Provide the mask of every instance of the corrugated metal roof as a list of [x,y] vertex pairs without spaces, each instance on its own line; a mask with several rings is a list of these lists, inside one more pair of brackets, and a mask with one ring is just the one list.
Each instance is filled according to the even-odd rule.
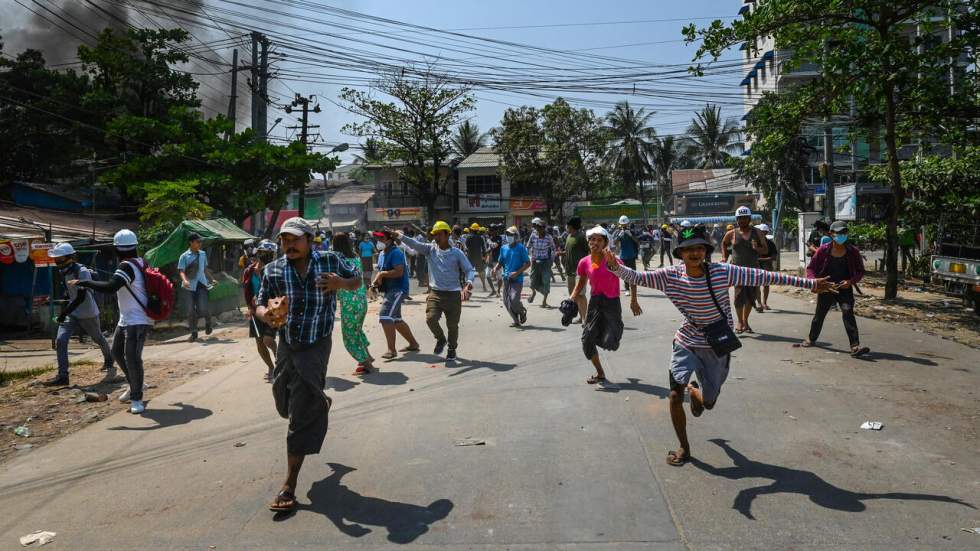
[[457,167],[458,169],[473,168],[492,168],[500,165],[500,156],[495,153],[492,147],[483,147],[464,159]]
[[0,238],[6,239],[32,237],[43,237],[44,233],[37,225],[51,229],[53,242],[93,239],[97,241],[111,240],[115,232],[126,227],[135,228],[139,225],[137,220],[117,220],[103,214],[75,213],[36,208],[29,208],[7,204],[0,206]]
[[360,186],[352,186],[336,191],[330,199],[329,205],[354,204],[363,204],[371,200],[375,193],[373,186]]

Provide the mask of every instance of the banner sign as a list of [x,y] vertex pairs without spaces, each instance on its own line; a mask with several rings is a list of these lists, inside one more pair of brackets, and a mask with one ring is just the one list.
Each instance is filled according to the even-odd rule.
[[[621,204],[619,205],[605,205],[577,206],[574,210],[575,216],[581,217],[583,221],[592,222],[616,222],[620,216],[625,215],[633,221],[638,223],[642,222],[643,214],[643,210],[642,205],[636,204]],[[661,219],[658,210],[658,205],[649,203],[646,206],[646,216],[648,221]]]
[[841,220],[856,220],[857,216],[857,193],[856,184],[835,186],[834,198],[836,219]]
[[467,195],[466,210],[473,211],[501,211],[501,200],[499,195],[493,194],[476,194],[476,195]]
[[41,267],[50,266],[55,264],[54,260],[48,256],[48,251],[54,247],[53,243],[47,243],[40,240],[32,240],[30,244],[30,256],[36,267]]
[[14,251],[14,257],[17,263],[24,263],[29,257],[29,242],[25,239],[18,240],[11,241]]
[[542,211],[547,209],[546,205],[544,201],[540,199],[530,198],[511,198],[509,202],[509,207],[511,211]]
[[14,261],[14,250],[11,242],[9,241],[0,241],[0,264],[12,264]]
[[401,221],[415,221],[422,220],[424,211],[423,207],[401,207],[399,208],[377,208],[368,210],[368,219],[374,221],[394,222]]

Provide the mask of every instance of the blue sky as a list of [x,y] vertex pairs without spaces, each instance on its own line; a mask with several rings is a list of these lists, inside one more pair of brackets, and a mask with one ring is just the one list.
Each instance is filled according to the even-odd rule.
[[[685,2],[620,0],[602,2],[578,0],[546,1],[497,0],[492,2],[425,0],[364,0],[337,4],[360,12],[441,29],[467,29],[458,32],[561,50],[586,50],[592,53],[656,64],[680,64],[691,62],[696,47],[682,42],[680,30],[689,21],[705,25],[713,18],[723,18],[726,22],[735,16],[741,2],[737,0],[689,0]],[[497,125],[508,104],[542,105],[546,101],[533,97],[476,90],[478,104],[472,118],[483,131]],[[691,79],[670,87],[694,91],[710,89],[714,92],[730,94],[728,101],[734,105],[723,105],[726,116],[741,117],[739,74]],[[695,107],[703,102],[693,99],[677,103],[672,109],[659,110],[653,119],[655,128],[662,134],[682,133],[689,123]],[[341,135],[338,130],[352,116],[332,105],[323,102],[324,113],[318,118],[325,138],[329,143],[354,142],[357,138]],[[504,26],[584,24],[572,26],[510,29],[486,29]],[[625,95],[592,96],[609,101],[646,101]],[[313,92],[335,98],[338,87],[320,86]],[[725,58],[737,58],[737,52],[730,52]],[[595,108],[598,114],[605,109]],[[593,23],[617,23],[598,25]]]

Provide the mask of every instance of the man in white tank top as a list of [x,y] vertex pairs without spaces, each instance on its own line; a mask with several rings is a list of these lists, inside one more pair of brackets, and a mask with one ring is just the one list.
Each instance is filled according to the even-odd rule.
[[132,231],[123,229],[116,233],[113,241],[120,264],[110,279],[104,282],[94,281],[70,281],[68,285],[75,285],[104,293],[116,293],[120,315],[112,340],[111,352],[114,359],[123,372],[129,384],[129,389],[120,396],[121,401],[131,400],[130,413],[141,414],[145,409],[143,397],[144,375],[142,352],[147,335],[153,324],[142,305],[148,304],[148,300],[145,283],[142,271],[146,265],[145,261],[137,255],[137,237]]

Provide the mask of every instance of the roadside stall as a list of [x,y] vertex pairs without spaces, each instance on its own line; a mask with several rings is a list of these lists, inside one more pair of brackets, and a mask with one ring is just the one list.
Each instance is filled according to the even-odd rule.
[[[208,291],[209,309],[212,315],[237,309],[243,305],[243,301],[239,279],[240,270],[238,264],[243,241],[256,238],[227,219],[215,219],[211,220],[185,220],[160,245],[145,253],[144,257],[150,265],[157,268],[173,281],[179,282],[180,278],[177,268],[177,263],[182,253],[188,249],[188,236],[194,232],[202,237],[202,249],[206,252],[208,259],[208,267],[214,275],[217,283]],[[184,320],[188,296],[176,282],[176,301],[172,320]]]

